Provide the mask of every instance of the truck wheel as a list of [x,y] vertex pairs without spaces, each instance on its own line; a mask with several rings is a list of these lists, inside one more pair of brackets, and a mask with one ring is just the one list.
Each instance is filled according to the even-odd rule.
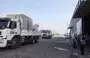
[[39,41],[39,39],[35,40],[35,43],[38,43]]
[[52,39],[52,36],[48,37],[51,39]]
[[35,40],[31,40],[30,43],[33,44],[35,43]]
[[37,36],[35,40],[35,43],[38,43],[39,41],[39,36]]
[[13,38],[12,41],[11,45],[11,49],[15,49],[19,47],[21,43],[19,39],[17,38]]

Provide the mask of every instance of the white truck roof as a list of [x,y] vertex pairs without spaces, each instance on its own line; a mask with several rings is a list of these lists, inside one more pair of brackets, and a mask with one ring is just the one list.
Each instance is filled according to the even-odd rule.
[[31,20],[31,21],[33,20],[29,17],[23,14],[8,14],[7,17],[13,19],[25,18]]

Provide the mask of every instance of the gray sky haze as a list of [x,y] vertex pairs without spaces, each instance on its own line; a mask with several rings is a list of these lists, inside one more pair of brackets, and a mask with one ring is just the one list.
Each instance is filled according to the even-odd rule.
[[15,13],[21,13],[25,14],[30,17],[34,20],[34,23],[36,23],[40,25],[40,29],[50,29],[55,31],[61,34],[64,34],[66,32],[67,24],[67,22],[68,24],[72,16],[78,0],[0,0],[0,16],[6,16],[4,15],[8,14],[12,13],[10,14]]

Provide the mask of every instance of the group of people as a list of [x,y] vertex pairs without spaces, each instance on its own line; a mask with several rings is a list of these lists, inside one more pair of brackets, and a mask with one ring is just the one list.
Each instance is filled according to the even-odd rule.
[[70,33],[68,39],[71,39],[72,41],[72,47],[75,48],[79,47],[81,54],[84,55],[84,45],[88,43],[89,37],[89,35],[87,34],[78,34],[80,35],[74,34],[73,38]]

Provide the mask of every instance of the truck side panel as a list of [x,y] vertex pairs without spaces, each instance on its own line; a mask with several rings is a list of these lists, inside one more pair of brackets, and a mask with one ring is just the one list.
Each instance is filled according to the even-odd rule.
[[27,15],[19,14],[8,14],[10,15],[6,15],[9,17],[16,20],[17,18],[17,21],[21,22],[20,23],[21,35],[22,36],[27,36],[31,33],[32,29],[32,23],[33,25],[32,20],[32,19],[26,16]]

